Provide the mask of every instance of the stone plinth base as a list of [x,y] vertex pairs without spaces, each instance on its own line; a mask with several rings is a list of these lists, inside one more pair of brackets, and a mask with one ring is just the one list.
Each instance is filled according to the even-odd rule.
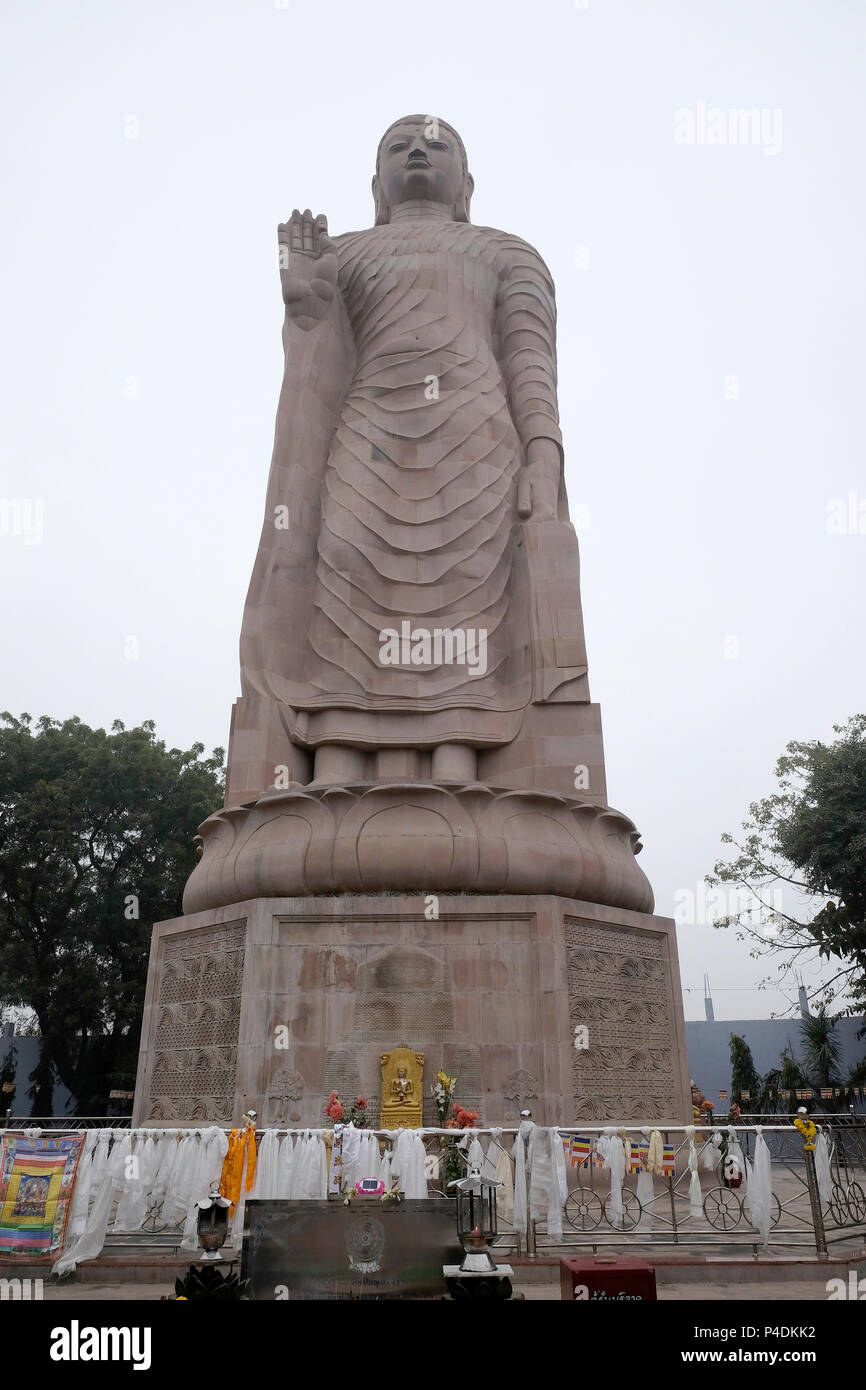
[[[247,1108],[256,1109],[260,1126],[322,1126],[328,1093],[335,1088],[346,1102],[365,1095],[372,1122],[378,1119],[381,1052],[403,1044],[425,1054],[424,1123],[437,1123],[430,1088],[439,1067],[458,1077],[456,1099],[479,1112],[481,1125],[514,1124],[525,1106],[539,1123],[686,1122],[691,1115],[674,924],[665,918],[550,895],[347,895],[330,897],[258,898],[160,923],[153,930],[133,1124],[238,1124]],[[588,1029],[588,1049],[574,1048],[577,1027]]]

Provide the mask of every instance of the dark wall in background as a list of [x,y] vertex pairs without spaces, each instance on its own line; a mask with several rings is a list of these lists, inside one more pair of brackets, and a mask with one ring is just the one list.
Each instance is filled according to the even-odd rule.
[[[31,1083],[30,1076],[38,1063],[40,1038],[31,1036],[0,1037],[0,1070],[13,1047],[16,1053],[16,1070],[14,1081],[16,1088],[11,1105],[6,1106],[10,1098],[8,1094],[0,1097],[0,1111],[17,1116],[26,1116],[30,1114],[33,1104],[28,1094]],[[72,1097],[63,1084],[56,1080],[53,1094],[52,1113],[62,1115],[72,1110]]]
[[[780,1052],[789,1049],[798,1060],[802,1060],[800,1048],[801,1036],[799,1017],[793,1019],[698,1021],[685,1021],[690,1079],[694,1080],[709,1100],[717,1102],[719,1090],[730,1090],[731,1072],[729,1042],[732,1032],[744,1037],[751,1050],[757,1071],[762,1075],[779,1065]],[[866,1054],[866,1038],[858,1041],[856,1034],[864,1025],[864,1017],[840,1019],[836,1032],[842,1047],[841,1073],[844,1078],[855,1064]]]

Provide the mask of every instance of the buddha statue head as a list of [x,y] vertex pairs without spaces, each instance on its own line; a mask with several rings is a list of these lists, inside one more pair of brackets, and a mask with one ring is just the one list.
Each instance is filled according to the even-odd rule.
[[380,226],[390,221],[392,209],[404,203],[427,203],[449,208],[453,220],[469,222],[469,206],[475,182],[469,172],[466,151],[459,134],[446,123],[430,116],[412,115],[396,121],[386,132],[378,146],[376,172],[372,184],[376,212],[375,223]]

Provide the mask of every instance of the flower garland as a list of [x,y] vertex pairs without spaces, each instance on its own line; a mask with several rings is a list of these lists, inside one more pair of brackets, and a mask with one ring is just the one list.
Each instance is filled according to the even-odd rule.
[[368,1125],[367,1102],[366,1097],[358,1097],[349,1108],[348,1118],[345,1114],[345,1108],[336,1090],[332,1090],[329,1095],[328,1101],[325,1107],[325,1112],[328,1117],[336,1122],[343,1122],[354,1125],[355,1128],[364,1128]]
[[[431,1090],[436,1106],[439,1127],[443,1129],[470,1130],[477,1126],[479,1112],[468,1109],[453,1101],[458,1077],[449,1075],[440,1069]],[[465,1162],[456,1142],[439,1137],[442,1156],[441,1179],[446,1193],[450,1182],[465,1176]]]
[[817,1128],[814,1122],[805,1115],[798,1114],[793,1123],[795,1128],[803,1135],[804,1141],[804,1151],[814,1151],[816,1147],[816,1138]]
[[450,1117],[447,1121],[445,1127],[453,1129],[473,1129],[477,1127],[478,1119],[478,1110],[467,1110],[459,1104],[455,1104]]
[[431,1089],[436,1104],[439,1127],[443,1128],[447,1127],[447,1122],[457,1081],[457,1076],[450,1076],[440,1069],[437,1074],[437,1078]]

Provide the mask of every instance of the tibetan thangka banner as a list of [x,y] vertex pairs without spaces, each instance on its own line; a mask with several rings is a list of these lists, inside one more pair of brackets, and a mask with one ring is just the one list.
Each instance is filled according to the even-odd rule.
[[85,1135],[33,1137],[9,1132],[3,1138],[0,1154],[0,1254],[52,1258],[62,1249],[76,1171]]

